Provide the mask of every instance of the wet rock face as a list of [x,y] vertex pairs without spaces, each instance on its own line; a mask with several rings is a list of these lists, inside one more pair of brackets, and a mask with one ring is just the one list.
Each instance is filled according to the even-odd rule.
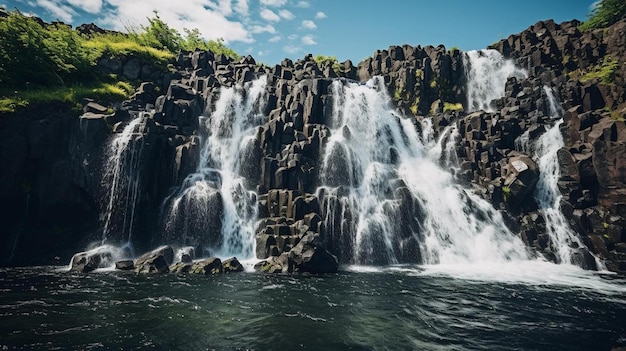
[[[624,258],[619,252],[619,248],[624,239],[626,188],[623,159],[626,136],[625,130],[626,96],[624,92],[624,80],[626,76],[624,33],[626,20],[622,20],[606,29],[581,32],[577,29],[578,21],[574,21],[557,24],[552,21],[539,22],[522,33],[512,35],[492,46],[508,57],[515,58],[522,67],[531,67],[531,76],[537,77],[543,83],[557,88],[565,111],[563,115],[564,122],[561,129],[566,146],[558,152],[560,173],[559,188],[562,195],[561,208],[568,219],[570,227],[579,234],[590,251],[605,261],[609,270],[623,270]],[[603,78],[588,78],[587,73],[596,72],[611,62],[616,63],[611,73]],[[545,246],[541,234],[535,239],[535,230],[525,229],[523,235],[540,247]],[[589,262],[583,252],[580,261]],[[511,86],[516,91],[521,91],[517,86]]]
[[158,273],[165,273],[169,272],[169,265],[173,262],[174,256],[174,252],[171,246],[163,246],[142,255],[135,262],[135,271],[139,273],[151,274]]

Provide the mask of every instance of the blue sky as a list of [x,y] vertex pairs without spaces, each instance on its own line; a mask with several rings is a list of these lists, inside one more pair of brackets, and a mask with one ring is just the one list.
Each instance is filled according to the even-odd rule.
[[444,45],[449,48],[455,46],[463,50],[481,49],[500,39],[524,30],[539,20],[553,19],[558,22],[574,19],[586,20],[594,0],[527,0],[523,1],[491,0],[391,0],[385,1],[361,0],[104,0],[0,0],[0,4],[9,9],[17,8],[26,13],[32,13],[47,21],[58,20],[75,25],[93,22],[104,28],[122,30],[126,27],[147,24],[146,18],[153,15],[153,10],[157,10],[162,19],[182,33],[184,28],[198,28],[207,39],[223,38],[227,44],[241,54],[251,54],[256,60],[269,64],[276,64],[286,57],[293,59],[301,58],[308,53],[335,56],[341,61],[351,59],[355,64],[372,54],[376,49],[385,49],[392,45]]

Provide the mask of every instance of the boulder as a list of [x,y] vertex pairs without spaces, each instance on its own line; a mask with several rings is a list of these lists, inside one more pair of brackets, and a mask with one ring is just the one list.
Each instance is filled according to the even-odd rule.
[[188,273],[190,272],[193,265],[192,263],[184,262],[177,262],[169,267],[169,271],[172,273],[177,274],[183,274]]
[[156,249],[141,256],[136,260],[135,265],[135,271],[139,273],[165,273],[169,272],[169,265],[173,260],[174,256],[174,252],[171,246],[163,246]]
[[279,256],[272,256],[267,259],[257,263],[254,266],[255,271],[265,273],[271,273],[269,274],[278,273],[287,273],[293,271],[288,259],[289,253],[284,253]]
[[222,269],[224,273],[230,273],[243,272],[244,268],[242,264],[240,263],[236,257],[232,257],[232,258],[226,260],[222,262]]
[[195,274],[214,275],[223,273],[222,263],[220,259],[215,257],[211,257],[206,259],[199,262],[194,263],[191,268],[190,272]]
[[321,240],[319,234],[310,232],[310,233],[304,236],[296,246],[289,251],[288,257],[290,266],[292,265],[295,271],[299,272],[322,273],[336,273],[338,269],[338,262],[335,256],[325,249],[324,245]]
[[132,270],[135,268],[134,263],[132,260],[123,260],[115,262],[115,268],[118,270]]
[[104,268],[108,266],[112,258],[112,252],[105,249],[100,248],[84,252],[80,252],[74,255],[71,260],[71,266],[70,271],[83,273],[87,273],[92,271],[98,268]]
[[539,174],[536,163],[529,157],[525,155],[520,155],[515,157],[511,157],[507,166],[507,170],[508,172],[504,184],[508,189],[505,194],[505,197],[509,203],[514,206],[518,206],[522,205],[527,197],[532,195],[539,178]]

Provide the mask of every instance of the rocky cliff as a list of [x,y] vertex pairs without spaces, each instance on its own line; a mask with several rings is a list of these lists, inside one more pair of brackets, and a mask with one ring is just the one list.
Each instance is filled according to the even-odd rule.
[[[102,208],[106,206],[106,161],[111,138],[131,119],[142,119],[129,142],[137,151],[133,161],[138,180],[131,207],[117,206],[109,224],[110,240],[123,243],[130,229],[135,249],[142,252],[172,237],[163,228],[163,204],[197,167],[200,151],[199,116],[213,112],[222,87],[240,86],[266,75],[264,119],[244,159],[242,173],[250,190],[255,190],[258,216],[256,227],[256,257],[267,260],[265,270],[280,271],[297,262],[303,270],[314,270],[328,263],[330,252],[341,259],[350,256],[354,247],[331,234],[343,223],[329,221],[324,209],[337,200],[337,195],[318,191],[320,156],[329,140],[329,118],[333,104],[332,81],[364,81],[379,75],[400,114],[407,116],[419,131],[425,118],[431,118],[435,135],[441,135],[446,127],[456,125],[460,135],[454,151],[459,161],[454,174],[504,213],[510,229],[546,258],[558,261],[533,195],[539,179],[538,167],[529,150],[519,145],[521,139],[530,145],[555,124],[545,87],[551,87],[565,110],[560,128],[566,145],[558,151],[562,213],[592,253],[604,260],[609,270],[626,271],[626,233],[625,100],[624,79],[626,72],[625,36],[626,20],[603,30],[580,33],[576,21],[559,24],[547,20],[491,46],[529,72],[527,77],[510,78],[506,83],[505,95],[492,102],[493,110],[468,113],[467,84],[468,60],[465,53],[443,47],[393,46],[377,53],[355,66],[349,61],[336,65],[316,62],[311,55],[294,62],[287,59],[273,67],[257,64],[251,56],[237,61],[209,52],[181,52],[172,64],[176,72],[158,75],[118,62],[100,62],[101,69],[112,69],[151,79],[111,115],[94,103],[86,104],[82,116],[49,106],[0,117],[0,157],[3,165],[0,200],[5,205],[1,215],[3,264],[51,264],[57,255],[63,263],[69,261],[69,255],[102,238]],[[411,218],[419,217],[415,202],[398,186],[392,197],[397,218],[406,224],[393,246],[402,247],[402,262],[419,262],[420,252]],[[596,269],[596,263],[583,246],[578,252],[580,265]],[[305,250],[316,259],[301,263]],[[126,220],[131,210],[133,219],[129,228]],[[221,222],[210,230],[218,233]]]

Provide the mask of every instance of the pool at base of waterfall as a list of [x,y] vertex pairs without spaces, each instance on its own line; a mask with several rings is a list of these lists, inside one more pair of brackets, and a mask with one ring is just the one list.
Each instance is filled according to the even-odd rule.
[[458,350],[462,349],[483,350],[606,350],[626,344],[626,280],[612,275],[601,275],[565,265],[531,262],[504,264],[496,268],[484,266],[403,266],[374,267],[350,266],[333,275],[270,275],[247,273],[214,276],[140,275],[125,272],[105,271],[86,275],[69,273],[62,267],[0,268],[0,349],[132,349],[195,350],[199,349],[274,350]]

